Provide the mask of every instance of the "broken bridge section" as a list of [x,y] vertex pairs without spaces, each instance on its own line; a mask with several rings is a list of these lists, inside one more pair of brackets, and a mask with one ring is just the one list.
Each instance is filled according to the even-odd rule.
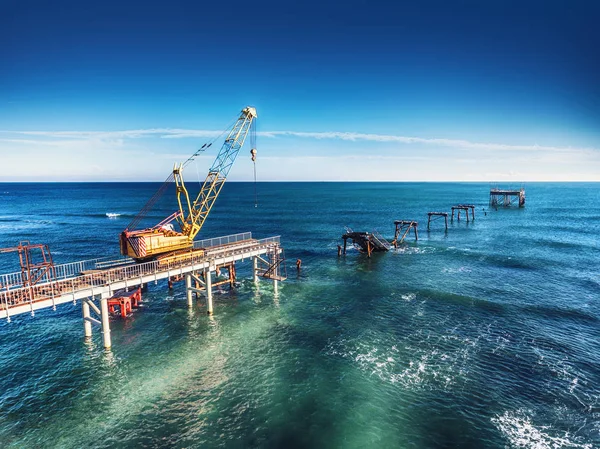
[[342,237],[344,242],[343,253],[346,254],[347,246],[347,241],[350,240],[353,246],[361,252],[365,253],[370,257],[373,252],[385,252],[391,249],[392,245],[376,231],[370,232],[355,232],[348,228],[347,231]]

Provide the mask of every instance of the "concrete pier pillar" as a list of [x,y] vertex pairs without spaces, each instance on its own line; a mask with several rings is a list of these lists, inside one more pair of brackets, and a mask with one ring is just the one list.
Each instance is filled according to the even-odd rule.
[[257,256],[255,256],[251,259],[253,259],[253,279],[254,283],[258,283],[258,276],[257,272],[258,268],[258,261]]
[[89,321],[90,316],[91,317],[90,313],[90,309],[89,305],[85,299],[83,299],[82,302],[82,311],[84,327],[84,336],[87,337],[91,337],[92,335],[92,325],[91,321]]
[[91,318],[90,311],[90,306],[85,299],[81,299],[81,310],[83,314],[83,335],[87,337],[92,337],[92,322],[88,319]]
[[111,342],[110,327],[108,305],[108,298],[101,298],[100,302],[101,308],[101,318],[103,338],[104,348],[106,349],[110,349],[112,345]]
[[214,314],[213,313],[212,288],[212,276],[211,272],[209,267],[209,269],[205,271],[206,292],[207,300],[207,313],[210,315]]
[[[279,266],[277,265],[275,265],[273,273],[274,277],[273,279],[273,283],[274,293],[277,294],[278,290],[278,282],[277,277],[279,273]],[[275,256],[275,259],[277,259],[277,256]]]
[[190,274],[186,274],[185,276],[186,292],[188,307],[192,307],[193,306],[192,295],[192,289],[191,291],[192,285],[192,279]]

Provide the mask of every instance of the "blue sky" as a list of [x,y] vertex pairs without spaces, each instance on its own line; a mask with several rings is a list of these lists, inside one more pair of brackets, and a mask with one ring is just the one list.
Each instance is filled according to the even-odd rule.
[[[261,180],[444,180],[477,181],[600,180],[600,34],[596,21],[600,14],[599,2],[510,1],[340,2],[218,2],[46,2],[5,0],[0,5],[0,180],[163,180],[175,162],[185,159],[210,136],[220,132],[248,104],[258,109],[258,173]],[[249,180],[253,174],[246,150],[233,168],[229,179]],[[198,160],[195,170],[205,173],[218,148]]]

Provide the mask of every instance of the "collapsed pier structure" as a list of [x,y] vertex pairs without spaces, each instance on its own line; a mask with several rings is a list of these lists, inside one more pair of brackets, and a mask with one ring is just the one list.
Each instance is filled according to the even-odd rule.
[[427,228],[429,231],[430,227],[430,223],[442,217],[444,218],[445,222],[445,226],[446,232],[448,229],[448,213],[446,212],[428,212],[428,219]]
[[454,213],[456,209],[457,213],[457,219],[460,220],[461,211],[465,212],[467,222],[469,222],[469,211],[471,211],[472,215],[472,220],[476,219],[475,218],[475,212],[474,214],[475,206],[473,205],[466,205],[458,204],[460,205],[452,206],[451,211],[452,209],[451,221],[453,221],[454,217]]
[[415,240],[418,240],[418,222],[413,220],[394,220],[395,228],[395,234],[393,239],[392,244],[397,248],[399,244],[403,243],[405,239],[408,235],[411,229],[413,229]]
[[520,207],[524,207],[525,203],[525,190],[523,187],[518,190],[504,190],[496,188],[490,189],[490,193],[489,206],[496,208],[499,206],[508,207],[516,204]]
[[[392,245],[395,249],[403,243],[413,228],[415,240],[418,240],[418,222],[414,220],[394,220],[395,232],[393,240],[389,243],[376,232],[371,233],[365,232],[354,232],[347,228],[347,233],[341,236],[344,241],[343,252],[341,246],[338,245],[338,256],[346,254],[347,244],[347,240],[350,239],[353,245],[360,251],[368,254],[369,258],[373,252],[382,252],[389,251]],[[519,207],[523,207],[525,203],[525,189],[515,190],[501,190],[493,187],[490,191],[490,206],[497,208],[500,203],[506,207],[518,202]],[[453,223],[455,212],[457,213],[457,221],[461,219],[461,212],[464,212],[467,223],[475,220],[475,205],[471,204],[458,204],[451,207],[451,220]],[[445,231],[448,232],[448,212],[428,211],[427,231],[430,230],[431,222],[443,218],[445,223]],[[487,215],[484,207],[483,211]]]
[[391,244],[376,231],[370,232],[355,232],[348,228],[347,227],[347,232],[341,236],[344,242],[343,247],[343,254],[346,254],[347,246],[347,241],[350,240],[353,246],[361,252],[366,253],[370,257],[373,252],[386,252],[391,248]]

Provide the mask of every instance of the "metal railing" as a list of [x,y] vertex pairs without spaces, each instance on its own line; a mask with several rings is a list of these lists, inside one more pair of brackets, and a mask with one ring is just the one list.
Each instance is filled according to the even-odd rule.
[[124,256],[117,259],[112,259],[110,260],[97,262],[95,265],[95,269],[103,269],[108,268],[114,266],[118,266],[126,264],[130,264],[135,263],[135,260],[129,257],[125,256]]
[[207,239],[196,241],[194,243],[194,249],[207,248],[211,247],[224,245],[252,239],[252,232],[245,232],[226,236]]
[[[99,258],[62,264],[54,266],[55,280],[70,278],[85,271],[105,268],[111,265],[133,262],[133,259],[126,257],[116,259],[113,257],[106,257],[102,258]],[[14,273],[4,274],[0,275],[0,290],[8,288],[18,288],[23,286],[22,277],[22,272],[16,272]]]
[[385,248],[388,250],[391,248],[391,244],[376,230],[373,230],[372,235],[376,243]]
[[[92,261],[84,261],[66,265],[70,266],[69,270],[76,272],[73,277],[56,280],[39,284],[32,286],[0,290],[1,303],[0,307],[8,312],[12,307],[53,299],[65,295],[73,295],[79,291],[92,289],[96,286],[100,287],[121,281],[133,279],[138,280],[144,276],[167,271],[212,260],[216,258],[224,258],[241,254],[249,251],[279,244],[281,237],[277,236],[254,241],[245,246],[234,246],[213,257],[209,254],[197,254],[191,253],[189,257],[163,261],[158,260],[142,263],[131,264],[119,267],[111,268],[84,275],[80,274],[83,270],[77,268],[90,266]],[[94,259],[93,266],[97,266],[98,259]],[[242,241],[241,237],[233,241]]]
[[267,243],[275,243],[279,244],[280,242],[280,236],[275,236],[273,237],[265,238],[258,241],[264,244]]

